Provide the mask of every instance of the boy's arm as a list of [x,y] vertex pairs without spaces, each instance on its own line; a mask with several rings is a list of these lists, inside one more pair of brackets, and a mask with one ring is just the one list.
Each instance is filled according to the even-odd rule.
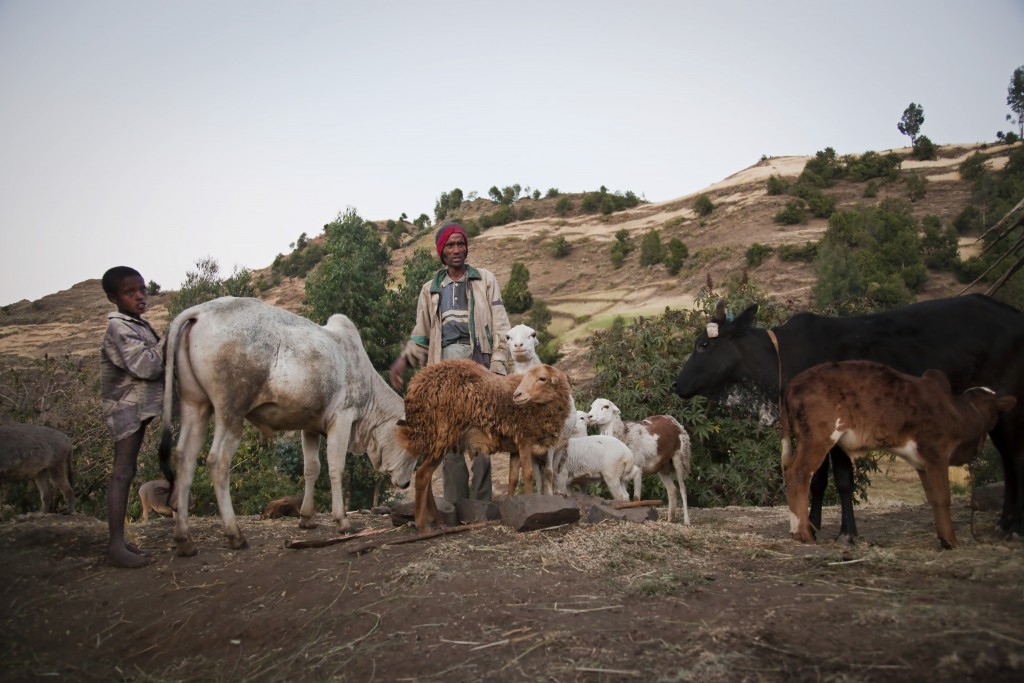
[[162,344],[148,338],[137,326],[127,323],[109,325],[104,341],[104,350],[112,363],[134,377],[144,380],[162,379],[164,363]]

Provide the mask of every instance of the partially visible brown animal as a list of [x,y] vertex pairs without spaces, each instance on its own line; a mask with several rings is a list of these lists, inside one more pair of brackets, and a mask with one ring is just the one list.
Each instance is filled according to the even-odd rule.
[[416,525],[421,533],[427,531],[430,517],[439,525],[443,524],[430,488],[431,476],[446,452],[454,448],[473,453],[492,453],[502,442],[514,444],[522,465],[525,493],[533,493],[533,457],[544,453],[559,442],[571,407],[569,381],[563,372],[549,365],[532,366],[524,375],[503,376],[492,373],[471,360],[449,360],[429,365],[412,378],[405,399],[405,417],[397,421],[398,443],[409,452],[409,457],[423,459],[415,474],[416,508]]
[[300,517],[300,510],[303,498],[300,494],[273,500],[267,503],[262,514],[262,519],[272,519],[284,517]]
[[[993,429],[1001,414],[1013,409],[1017,400],[1011,396],[998,396],[988,388],[972,388],[954,397],[947,375],[937,370],[927,370],[922,377],[915,377],[871,361],[847,361],[822,364],[804,371],[789,383],[782,406],[782,465],[786,485],[793,538],[807,543],[815,540],[808,519],[808,497],[811,478],[833,446],[837,445],[853,458],[874,450],[885,450],[904,458],[917,470],[934,515],[938,538],[945,549],[957,546],[950,513],[949,465],[967,465],[974,457],[987,433]],[[796,451],[792,447],[792,438],[796,438]]]
[[49,427],[25,424],[0,425],[0,479],[9,480],[33,479],[39,492],[41,500],[41,513],[51,512],[55,502],[54,485],[59,488],[64,498],[68,514],[74,514],[74,496],[70,481],[72,462],[72,442],[65,433]]
[[[168,496],[170,492],[170,483],[166,480],[161,479],[146,482],[139,487],[138,492],[142,510],[141,521],[147,521],[150,511],[154,512],[160,515],[175,517],[175,511],[171,508]],[[188,504],[190,513],[195,509],[195,499],[189,491]]]

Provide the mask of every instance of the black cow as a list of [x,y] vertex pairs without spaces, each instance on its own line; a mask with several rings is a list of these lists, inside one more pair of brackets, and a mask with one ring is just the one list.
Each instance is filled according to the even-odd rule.
[[[844,318],[834,318],[803,312],[770,331],[754,327],[757,305],[752,305],[730,322],[721,301],[707,328],[695,341],[694,350],[672,385],[678,395],[684,399],[699,395],[742,405],[777,420],[780,391],[800,372],[823,362],[859,359],[876,361],[917,377],[930,368],[944,371],[957,394],[973,386],[985,386],[1018,399],[1015,409],[1003,414],[990,435],[1002,458],[1005,483],[1003,512],[999,524],[1002,529],[1024,536],[1024,323],[1024,315],[1013,308],[980,294],[921,302],[888,311]],[[856,533],[852,501],[852,466],[848,457],[836,448],[832,451],[836,482],[842,505],[841,535],[846,534],[852,543]],[[811,523],[820,528],[822,496],[827,482],[828,459],[812,480]]]

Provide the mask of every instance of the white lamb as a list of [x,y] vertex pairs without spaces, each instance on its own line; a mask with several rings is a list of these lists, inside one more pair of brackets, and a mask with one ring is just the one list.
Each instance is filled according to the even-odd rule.
[[665,487],[668,497],[668,521],[675,521],[676,515],[677,485],[683,508],[684,524],[689,525],[685,480],[689,473],[691,460],[690,440],[688,434],[675,418],[669,415],[655,415],[640,421],[623,422],[618,408],[610,400],[599,398],[593,402],[588,417],[588,424],[597,426],[600,434],[614,436],[627,445],[632,452],[636,466],[646,473],[657,473]]
[[572,437],[568,441],[566,457],[556,474],[555,490],[560,493],[566,493],[569,486],[586,480],[603,479],[614,499],[618,501],[628,501],[629,496],[623,482],[640,473],[635,466],[633,455],[626,445],[614,437],[603,435],[586,435],[588,413],[577,410]]

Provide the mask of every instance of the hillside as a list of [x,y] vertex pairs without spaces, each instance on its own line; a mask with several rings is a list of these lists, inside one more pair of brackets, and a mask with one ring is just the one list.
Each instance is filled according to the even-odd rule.
[[[506,282],[514,262],[523,261],[529,269],[531,294],[547,303],[554,317],[551,329],[562,341],[566,364],[576,375],[588,375],[579,341],[617,315],[630,316],[659,313],[666,307],[687,307],[709,277],[716,285],[742,275],[746,249],[756,242],[771,246],[800,245],[817,240],[827,227],[826,219],[812,219],[803,225],[781,226],[771,219],[791,197],[767,195],[766,180],[771,174],[795,179],[809,157],[779,157],[766,159],[696,193],[608,215],[554,215],[554,199],[521,199],[521,205],[532,205],[534,218],[488,229],[471,241],[470,262],[493,270],[501,282]],[[0,313],[0,358],[4,364],[19,364],[44,355],[94,355],[110,309],[97,280],[90,280],[32,302],[24,301],[5,306]],[[942,146],[939,160],[922,162],[905,159],[901,173],[920,172],[929,180],[927,195],[913,206],[916,216],[937,215],[947,225],[969,202],[971,183],[960,179],[956,167],[981,145]],[[807,306],[813,281],[812,266],[801,262],[783,263],[774,255],[749,273],[749,280],[779,300]],[[690,254],[679,276],[669,276],[663,266],[639,267],[639,243],[649,229],[661,229],[663,242],[675,236],[687,244]],[[893,196],[906,196],[904,184],[883,184],[875,200],[863,199],[863,183],[843,182],[828,190],[840,209]],[[297,312],[301,306],[305,288],[302,279],[288,279],[263,293],[263,300]],[[636,247],[619,270],[612,266],[608,248],[621,228],[629,231]],[[932,298],[956,293],[962,287],[949,276],[933,273],[922,298]],[[395,250],[392,269],[398,275],[405,259],[417,247],[433,248],[431,231]],[[168,293],[152,296],[149,317],[160,330],[166,326]],[[692,207],[694,198],[704,192],[717,205],[710,217],[699,219]],[[1010,147],[986,146],[992,170],[1004,166]],[[561,235],[573,246],[569,256],[556,260],[550,252],[551,240]],[[491,200],[479,199],[462,210],[469,216],[494,209]],[[974,240],[966,238],[961,245],[962,252],[971,249]]]

